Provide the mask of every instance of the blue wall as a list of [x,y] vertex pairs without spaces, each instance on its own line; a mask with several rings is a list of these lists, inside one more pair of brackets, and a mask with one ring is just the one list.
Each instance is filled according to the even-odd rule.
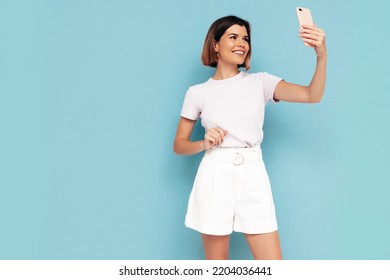
[[[286,259],[390,259],[390,178],[389,161],[390,155],[388,67],[390,63],[388,1],[335,1],[207,1],[153,0],[133,1],[61,1],[0,1],[0,259],[203,259],[199,234],[183,226],[189,192],[201,155],[182,157],[174,155],[172,147],[184,95],[189,86],[206,80],[214,72],[200,64],[200,51],[209,25],[218,17],[234,14],[249,20],[252,25],[253,54],[251,71],[266,71],[295,83],[309,83],[316,62],[313,50],[304,46],[299,38],[295,6],[310,7],[316,24],[326,30],[329,58],[328,79],[325,97],[321,103],[312,105],[285,103],[267,106],[263,147],[264,157],[272,184],[279,222],[283,252]],[[232,259],[249,259],[251,255],[242,234],[232,234],[231,255]],[[204,132],[198,124],[194,138],[201,138]]]

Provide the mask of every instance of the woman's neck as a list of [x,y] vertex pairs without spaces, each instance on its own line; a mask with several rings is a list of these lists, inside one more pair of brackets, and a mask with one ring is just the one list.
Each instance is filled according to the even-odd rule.
[[230,78],[236,75],[240,72],[237,67],[238,66],[228,67],[223,67],[219,65],[217,65],[217,69],[213,77],[214,80],[221,80]]

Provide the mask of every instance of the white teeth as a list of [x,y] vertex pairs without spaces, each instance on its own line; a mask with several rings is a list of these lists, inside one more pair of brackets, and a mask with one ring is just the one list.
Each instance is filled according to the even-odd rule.
[[234,51],[233,53],[239,54],[243,55],[245,53],[242,51]]

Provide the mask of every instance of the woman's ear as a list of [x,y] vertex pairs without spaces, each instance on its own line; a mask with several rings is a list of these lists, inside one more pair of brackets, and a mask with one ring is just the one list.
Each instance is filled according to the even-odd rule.
[[217,53],[218,53],[218,43],[215,39],[213,42],[214,51]]

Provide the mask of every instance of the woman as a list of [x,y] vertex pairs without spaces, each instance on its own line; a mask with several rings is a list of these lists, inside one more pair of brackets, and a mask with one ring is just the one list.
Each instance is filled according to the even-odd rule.
[[[321,102],[325,87],[327,55],[324,30],[311,26],[304,26],[299,30],[300,36],[306,46],[313,47],[317,56],[317,64],[312,80],[308,86],[293,84],[265,72],[251,74],[239,70],[240,66],[250,69],[251,46],[249,22],[235,16],[228,16],[216,20],[211,26],[206,37],[202,54],[202,61],[204,65],[216,67],[215,75],[204,83],[190,87],[186,94],[174,143],[174,152],[180,155],[191,155],[206,151],[198,170],[190,196],[185,225],[201,233],[206,259],[228,259],[229,251],[229,238],[232,231],[243,232],[253,255],[254,259],[282,259],[277,223],[269,179],[262,159],[260,146],[263,136],[264,107],[269,102],[277,102],[281,101],[310,103]],[[189,141],[196,120],[200,117],[206,133],[202,141]]]

